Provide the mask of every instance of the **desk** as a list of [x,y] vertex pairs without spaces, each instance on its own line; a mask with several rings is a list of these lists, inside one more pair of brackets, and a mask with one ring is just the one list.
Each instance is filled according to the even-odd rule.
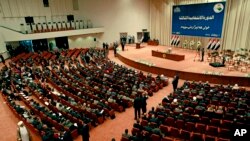
[[139,49],[140,47],[140,43],[136,43],[136,49]]
[[153,50],[152,51],[152,56],[158,57],[171,60],[176,61],[181,61],[185,59],[185,55],[171,54],[166,53]]
[[148,45],[157,46],[159,45],[159,42],[153,40],[149,40],[147,43]]

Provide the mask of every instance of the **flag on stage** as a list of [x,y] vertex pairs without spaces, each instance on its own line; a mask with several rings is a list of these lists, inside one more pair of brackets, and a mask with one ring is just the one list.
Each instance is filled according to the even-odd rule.
[[209,49],[213,50],[211,49],[215,47],[213,46],[215,46],[217,42],[216,39],[213,39]]
[[211,46],[211,50],[214,50],[218,41],[220,40],[216,39],[215,39]]
[[173,45],[174,44],[175,36],[172,36],[171,41],[171,45]]
[[215,46],[215,49],[213,50],[218,50],[220,47],[220,41],[218,41]]
[[214,40],[210,38],[208,44],[207,45],[207,49],[210,49],[211,45],[213,41]]
[[178,46],[180,42],[180,37],[178,35],[177,40],[175,45]]
[[173,45],[174,47],[178,38],[178,36],[175,36]]

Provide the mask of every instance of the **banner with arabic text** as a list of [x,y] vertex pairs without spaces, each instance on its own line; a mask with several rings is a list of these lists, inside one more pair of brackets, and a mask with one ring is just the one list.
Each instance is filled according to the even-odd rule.
[[215,2],[213,3],[192,4],[190,5],[177,5],[173,6],[172,21],[172,34],[179,35],[202,36],[205,37],[215,37],[220,38],[221,36],[223,25],[224,14],[225,8],[225,2]]

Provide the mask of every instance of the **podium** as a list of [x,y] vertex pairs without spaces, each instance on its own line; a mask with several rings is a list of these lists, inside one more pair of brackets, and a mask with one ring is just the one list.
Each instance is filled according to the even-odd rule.
[[139,49],[140,47],[140,43],[136,43],[136,49]]

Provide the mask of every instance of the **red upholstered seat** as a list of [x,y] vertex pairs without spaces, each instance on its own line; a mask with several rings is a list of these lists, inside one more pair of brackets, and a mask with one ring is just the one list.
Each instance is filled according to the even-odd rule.
[[229,129],[221,128],[219,128],[219,137],[224,138],[229,138],[231,136],[230,131]]
[[208,135],[217,136],[218,134],[218,128],[214,126],[208,126],[208,128],[206,134]]
[[178,138],[180,136],[180,132],[178,128],[171,127],[170,130],[170,136]]
[[163,125],[162,123],[159,127],[162,133],[166,135],[169,135],[169,131],[168,126]]
[[201,133],[205,133],[206,131],[206,126],[207,125],[203,124],[198,123],[197,125],[196,132]]
[[147,126],[148,125],[148,121],[146,120],[142,120],[141,123],[142,126]]
[[176,123],[175,127],[179,129],[184,129],[185,124],[184,120],[177,120]]
[[171,117],[170,117],[166,118],[166,119],[164,123],[166,125],[171,126],[175,126],[175,119]]
[[152,141],[161,141],[161,137],[159,135],[153,134],[150,136],[151,140]]
[[191,132],[195,130],[195,123],[189,122],[187,122],[185,126],[185,128],[186,130]]
[[193,133],[193,134],[190,140],[193,141],[203,141],[203,137],[202,134],[198,133]]
[[205,135],[205,141],[215,141],[216,139],[216,137],[207,135]]
[[182,130],[180,134],[180,138],[184,139],[185,140],[190,140],[191,132],[184,130]]
[[220,119],[216,119],[214,118],[212,119],[211,120],[211,125],[216,126],[220,126],[221,122],[220,123]]
[[165,137],[160,140],[162,141],[174,141],[174,138],[165,136]]

